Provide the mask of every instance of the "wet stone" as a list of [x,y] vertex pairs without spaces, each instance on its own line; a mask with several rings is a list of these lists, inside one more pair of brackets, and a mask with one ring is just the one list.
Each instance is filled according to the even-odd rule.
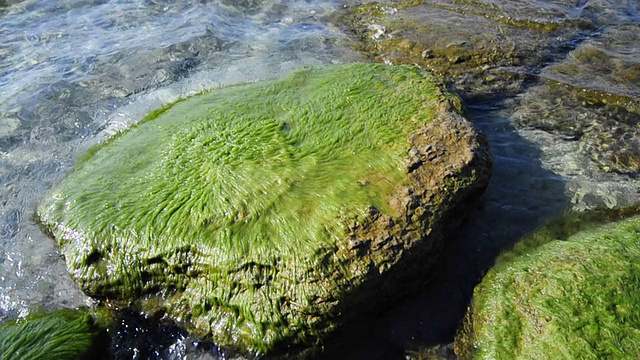
[[[455,228],[485,189],[490,174],[491,160],[485,141],[462,116],[458,98],[446,92],[437,77],[415,66],[387,66],[379,64],[353,64],[301,70],[282,80],[241,85],[218,89],[176,102],[151,113],[142,122],[89,151],[74,171],[45,198],[38,208],[39,221],[57,239],[72,277],[87,294],[117,303],[137,302],[148,313],[164,312],[196,334],[207,337],[223,347],[256,354],[277,352],[293,345],[310,346],[358,313],[373,309],[416,288],[429,278],[445,233]],[[405,167],[407,157],[418,159],[409,173]]]
[[620,219],[638,212],[635,208],[610,212],[600,211],[571,214],[552,221],[525,238],[512,249],[502,254],[474,291],[474,297],[455,343],[456,353],[463,359],[504,359],[561,358],[636,358],[640,352],[640,333],[637,329],[640,322],[635,310],[640,282],[639,246],[636,235],[640,232],[640,217]]
[[510,2],[458,1],[437,1],[433,2],[415,1],[392,1],[353,6],[351,19],[363,40],[362,51],[383,62],[395,64],[417,64],[444,76],[465,97],[494,96],[500,93],[516,93],[522,90],[523,83],[544,63],[550,61],[556,54],[597,28],[588,19],[582,18],[580,6],[565,6],[559,3],[545,8],[534,2],[520,2],[516,5]]
[[640,25],[628,25],[603,29],[601,35],[584,42],[568,55],[565,60],[543,69],[540,84],[529,89],[522,97],[521,104],[513,116],[520,125],[544,130],[563,137],[570,141],[580,141],[582,152],[593,159],[603,170],[628,174],[636,176],[640,170],[640,133],[638,129],[640,118],[640,54],[636,45],[640,40]]

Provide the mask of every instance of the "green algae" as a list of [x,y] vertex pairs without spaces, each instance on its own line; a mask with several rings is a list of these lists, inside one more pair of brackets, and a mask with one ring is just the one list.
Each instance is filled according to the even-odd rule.
[[[363,206],[385,207],[385,199],[396,185],[402,182],[402,163],[407,146],[406,135],[418,123],[426,123],[433,115],[433,109],[423,105],[439,100],[433,97],[438,91],[419,69],[397,68],[384,71],[385,77],[375,74],[381,67],[359,65],[317,76],[310,71],[303,71],[282,82],[256,84],[226,88],[222,97],[217,90],[194,98],[187,104],[179,103],[148,118],[156,121],[143,123],[96,151],[65,180],[50,197],[52,203],[44,202],[39,212],[42,219],[50,219],[88,235],[95,229],[105,230],[109,238],[124,242],[135,236],[138,246],[154,245],[157,236],[169,235],[172,242],[191,242],[196,238],[200,247],[213,248],[222,255],[228,251],[233,257],[256,256],[256,261],[273,256],[273,243],[281,244],[277,253],[288,252],[302,256],[316,246],[315,240],[325,238],[335,224],[362,214]],[[423,90],[396,88],[397,93],[389,94],[390,86],[400,79]],[[99,217],[91,210],[97,203],[101,204]],[[163,204],[148,208],[159,196]],[[121,228],[141,229],[138,235]],[[371,179],[364,185],[359,184],[358,179]],[[297,237],[296,243],[280,242]],[[392,106],[395,112],[386,113]]]
[[101,329],[96,323],[95,318],[89,312],[66,309],[47,314],[40,314],[32,315],[27,318],[0,324],[0,360],[26,359],[31,360],[73,360],[97,358],[95,352],[96,342],[100,335]]
[[[462,358],[559,359],[577,358],[586,359],[616,359],[637,358],[640,353],[640,314],[636,309],[640,296],[640,216],[619,220],[620,216],[638,213],[636,208],[619,211],[601,211],[583,214],[572,214],[552,222],[518,243],[514,249],[500,256],[493,267],[477,287],[463,327],[456,339],[456,351]],[[603,225],[601,223],[612,219],[617,221]]]
[[[384,272],[396,261],[379,254],[366,261],[352,261],[346,238],[354,228],[389,218],[389,227],[395,227],[390,237],[379,240],[402,239],[407,245],[426,236],[423,223],[437,222],[417,203],[414,229],[399,229],[398,210],[388,200],[411,180],[404,165],[410,145],[409,134],[430,123],[443,104],[456,104],[456,99],[441,90],[440,80],[415,66],[353,65],[302,70],[283,80],[234,86],[203,93],[160,109],[135,126],[89,152],[63,182],[53,190],[37,209],[40,222],[58,241],[72,275],[90,295],[128,302],[143,298],[148,310],[162,309],[200,335],[211,335],[216,343],[245,351],[268,352],[283,344],[307,344],[334,328],[349,302],[343,299],[375,273]],[[457,180],[449,168],[449,193],[462,192],[474,182],[463,177]],[[379,250],[404,256],[401,247]],[[489,178],[474,172],[467,175],[474,180]],[[453,201],[438,194],[437,200],[448,204]],[[166,300],[157,301],[156,293]]]

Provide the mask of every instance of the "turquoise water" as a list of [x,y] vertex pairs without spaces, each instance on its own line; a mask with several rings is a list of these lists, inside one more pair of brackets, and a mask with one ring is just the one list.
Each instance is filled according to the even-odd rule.
[[[46,237],[32,221],[33,210],[45,192],[69,171],[77,156],[91,146],[140,119],[147,112],[173,100],[207,88],[278,77],[305,65],[361,61],[365,58],[353,50],[356,39],[334,22],[336,12],[359,1],[249,0],[186,1],[120,0],[9,0],[0,2],[0,321],[25,315],[35,307],[54,308],[93,305],[73,284],[53,241]],[[626,206],[640,201],[640,183],[633,177],[603,172],[590,160],[579,142],[521,124],[521,119],[544,116],[563,100],[551,104],[536,100],[539,87],[532,86],[514,98],[472,101],[467,104],[471,120],[488,136],[496,162],[493,177],[483,203],[465,229],[454,236],[444,250],[442,270],[423,292],[379,316],[375,322],[358,323],[327,343],[328,357],[402,359],[405,349],[419,345],[450,341],[472,288],[499,250],[543,221],[568,209]],[[640,26],[638,1],[608,0],[570,2],[533,0],[522,2],[543,10],[545,21],[589,21],[599,28],[593,33],[551,56],[533,75],[535,81],[546,78],[619,93],[629,97],[640,97],[638,82],[617,83],[607,76],[607,69],[587,73],[587,78],[568,78],[555,70],[554,64],[571,60],[575,47],[604,47],[614,60],[608,66],[638,62],[639,46],[633,35]],[[155,358],[171,359],[216,357],[215,347],[195,347],[181,332],[162,340],[164,348]],[[527,17],[516,5],[502,5],[505,12],[517,17]],[[450,6],[457,1],[438,0],[433,3]],[[123,353],[122,358],[136,358],[133,351]],[[505,69],[514,72],[528,72],[532,69]],[[398,10],[389,6],[385,11],[394,15]],[[573,116],[594,116],[587,112]]]

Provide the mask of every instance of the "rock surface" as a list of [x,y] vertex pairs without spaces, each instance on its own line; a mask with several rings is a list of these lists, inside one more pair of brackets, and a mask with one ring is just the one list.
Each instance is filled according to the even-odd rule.
[[363,39],[362,51],[381,61],[396,64],[418,64],[443,76],[465,97],[495,96],[497,92],[517,92],[522,90],[523,84],[530,74],[543,63],[552,59],[553,52],[567,45],[571,41],[587,34],[594,27],[586,19],[576,15],[579,11],[576,7],[563,5],[542,7],[535,1],[524,1],[516,5],[508,1],[442,0],[434,1],[398,0],[374,2],[354,6],[349,19]]
[[91,150],[70,175],[46,197],[37,210],[40,222],[58,241],[72,276],[89,295],[124,302],[140,300],[148,311],[163,310],[199,335],[210,335],[215,343],[242,351],[266,353],[291,344],[310,344],[350,317],[407,292],[427,280],[445,233],[463,218],[468,204],[483,192],[489,178],[491,161],[485,141],[460,114],[458,99],[446,92],[437,78],[416,67],[354,64],[300,71],[283,80],[234,86],[215,90],[180,101],[153,112],[139,124]]
[[582,43],[574,50],[570,52],[565,60],[544,69],[541,73],[542,83],[531,88],[523,95],[521,103],[515,114],[516,121],[521,125],[537,128],[580,142],[580,149],[605,170],[637,176],[640,172],[640,134],[638,130],[640,118],[640,50],[630,45],[640,42],[640,24],[605,28],[599,36]]
[[636,359],[640,354],[640,318],[636,309],[640,291],[640,217],[633,217],[602,225],[603,221],[613,219],[612,214],[600,211],[573,215],[554,221],[518,243],[513,250],[503,254],[477,287],[463,327],[456,340],[456,352],[464,359],[546,359],[571,358],[594,359]]

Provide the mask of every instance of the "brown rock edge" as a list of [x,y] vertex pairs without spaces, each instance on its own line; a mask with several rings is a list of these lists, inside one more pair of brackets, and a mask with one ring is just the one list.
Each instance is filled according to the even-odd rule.
[[[441,248],[445,242],[465,220],[487,187],[493,163],[487,140],[484,135],[477,132],[469,121],[455,109],[460,109],[448,99],[440,103],[435,119],[409,137],[410,147],[405,166],[410,178],[410,183],[397,189],[390,202],[395,217],[380,213],[376,208],[370,206],[367,219],[350,224],[345,248],[339,249],[336,258],[350,258],[348,267],[351,273],[366,272],[366,280],[360,282],[357,290],[347,291],[337,306],[339,310],[336,315],[342,316],[342,323],[352,317],[353,308],[361,314],[369,310],[377,309],[424,286],[430,280]],[[343,276],[336,271],[331,277],[335,279]],[[369,264],[367,269],[362,268],[363,264]]]

